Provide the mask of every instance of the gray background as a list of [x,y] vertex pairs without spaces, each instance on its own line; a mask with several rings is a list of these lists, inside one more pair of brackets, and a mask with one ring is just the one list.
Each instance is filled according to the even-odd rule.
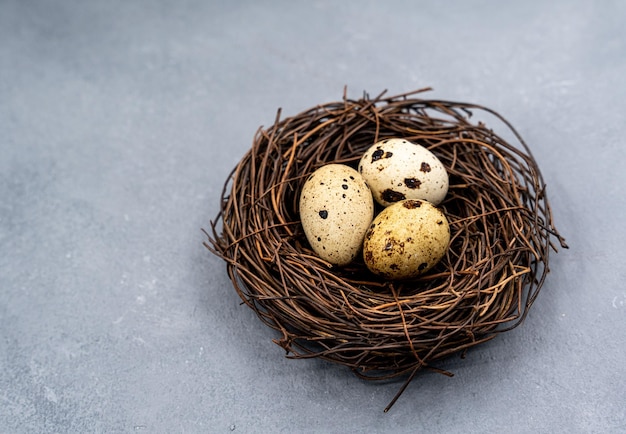
[[[626,1],[584,1],[308,2],[128,1],[1,1],[0,6],[0,426],[2,432],[451,432],[626,432],[626,291],[624,211],[626,112]],[[292,361],[270,340],[275,337],[239,300],[226,276],[224,263],[202,247],[204,229],[217,212],[221,187],[231,169],[246,152],[259,125],[271,125],[278,106],[289,116],[316,104],[340,99],[345,84],[352,98],[387,90],[393,94],[433,85],[430,97],[479,103],[499,111],[512,121],[529,143],[544,174],[557,226],[572,248],[551,256],[552,273],[523,326],[440,366],[455,373],[453,379],[429,372],[418,376],[388,415],[381,412],[402,383],[370,383],[359,380],[344,368],[319,361]]]

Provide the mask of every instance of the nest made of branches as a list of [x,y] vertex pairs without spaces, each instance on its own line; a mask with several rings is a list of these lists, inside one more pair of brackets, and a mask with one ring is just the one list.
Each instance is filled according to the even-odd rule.
[[[225,182],[220,210],[211,227],[206,247],[226,261],[228,274],[240,298],[270,327],[281,333],[275,342],[286,350],[288,358],[317,357],[350,367],[358,376],[368,379],[385,379],[403,375],[408,377],[388,409],[420,369],[435,369],[434,361],[470,348],[520,324],[533,304],[546,277],[550,250],[556,250],[554,239],[566,248],[565,242],[555,229],[541,173],[529,149],[512,125],[496,112],[479,105],[417,98],[426,89],[389,97],[382,95],[352,100],[344,96],[341,101],[322,104],[282,120],[280,110],[272,127],[259,129],[250,148]],[[446,256],[424,276],[401,282],[386,281],[368,271],[361,258],[346,267],[335,267],[316,256],[309,246],[301,226],[298,207],[300,189],[309,175],[324,164],[339,163],[356,167],[365,150],[383,138],[402,138],[425,146],[441,160],[449,173],[450,185],[447,197],[439,206],[450,222],[451,240]],[[481,121],[471,122],[477,112],[497,122],[516,143],[515,147]]]

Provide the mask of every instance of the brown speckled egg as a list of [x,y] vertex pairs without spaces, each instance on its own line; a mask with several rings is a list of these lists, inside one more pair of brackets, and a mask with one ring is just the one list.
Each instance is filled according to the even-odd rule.
[[370,187],[375,200],[381,205],[386,206],[404,199],[419,199],[428,201],[435,205],[441,203],[447,194],[449,183],[448,174],[443,164],[433,153],[423,146],[401,139],[393,138],[379,141],[368,149],[361,158],[358,169]]
[[370,271],[388,279],[406,279],[416,277],[432,268],[446,253],[450,239],[450,231],[448,222],[443,212],[427,201],[409,199],[392,204],[379,213],[373,221],[365,236],[363,250],[363,258]]
[[345,265],[351,262],[361,251],[364,236],[373,218],[374,204],[370,190],[361,175],[351,167],[339,164],[328,164],[318,169],[309,176],[302,189],[299,203],[301,222],[306,236],[313,250],[323,259],[335,265]]

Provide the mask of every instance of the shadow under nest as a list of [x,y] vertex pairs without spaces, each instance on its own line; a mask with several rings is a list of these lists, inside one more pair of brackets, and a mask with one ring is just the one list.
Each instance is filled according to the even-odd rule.
[[[494,111],[479,105],[417,98],[422,90],[389,97],[380,96],[350,100],[345,95],[341,101],[322,104],[283,120],[279,109],[274,126],[259,129],[249,150],[225,182],[219,214],[212,223],[206,247],[226,261],[229,276],[239,296],[269,326],[283,335],[274,341],[292,358],[317,357],[350,367],[362,379],[380,379],[407,376],[405,383],[386,409],[390,408],[420,369],[436,369],[433,362],[494,338],[497,334],[520,325],[535,300],[547,275],[550,249],[557,251],[553,239],[568,247],[554,227],[541,173],[527,145],[508,121]],[[377,141],[387,138],[401,138],[423,145],[439,158],[449,173],[450,186],[446,198],[439,206],[450,222],[451,239],[446,256],[431,271],[415,279],[389,282],[371,273],[360,258],[346,267],[334,267],[317,257],[308,244],[299,219],[298,205],[300,188],[311,173],[325,164],[338,163],[356,167],[363,153]],[[474,123],[470,120],[477,112],[497,122],[518,143],[515,147],[480,121]]]

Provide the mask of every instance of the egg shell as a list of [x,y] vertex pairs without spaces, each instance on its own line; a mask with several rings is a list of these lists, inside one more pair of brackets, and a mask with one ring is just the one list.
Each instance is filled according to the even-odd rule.
[[361,251],[364,236],[373,218],[374,210],[374,202],[369,188],[360,174],[354,169],[348,166],[340,164],[329,164],[319,168],[309,176],[302,188],[299,204],[301,222],[306,236],[313,250],[323,259],[335,265],[345,265],[351,262]]
[[363,256],[366,266],[374,273],[392,280],[414,278],[426,272],[439,262],[446,252],[450,241],[450,233],[449,224],[445,215],[442,211],[427,201],[409,199],[392,204],[381,211],[373,221],[364,239]]
[[401,200],[408,199],[426,200],[436,205],[440,204],[446,196],[449,186],[449,178],[445,167],[442,163],[433,153],[423,146],[403,139],[393,138],[380,141],[373,145],[363,154],[359,164],[358,169],[370,187],[375,200],[381,205],[386,206]]

